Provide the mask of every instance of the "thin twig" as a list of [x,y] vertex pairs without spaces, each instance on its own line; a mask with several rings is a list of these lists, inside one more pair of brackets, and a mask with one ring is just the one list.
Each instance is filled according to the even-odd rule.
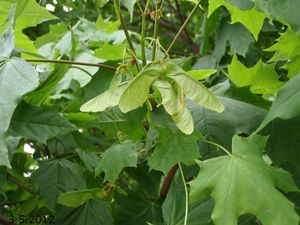
[[24,60],[28,62],[33,62],[50,63],[57,63],[66,64],[79,65],[86,66],[97,67],[101,67],[106,68],[111,70],[115,70],[118,68],[111,66],[108,65],[97,63],[98,64],[94,63],[82,62],[76,61],[64,60],[54,59],[50,59],[32,58],[25,58]]
[[76,66],[71,66],[71,68],[72,68],[80,70],[88,75],[88,76],[93,77],[93,75],[84,69],[80,67]]
[[228,155],[232,157],[233,157],[233,156],[227,149],[220,145],[214,142],[209,141],[202,139],[200,139],[200,141],[213,145],[217,147],[223,151]]
[[[169,46],[167,50],[167,53],[169,53],[176,41],[181,34],[182,32],[185,28],[188,23],[197,9],[200,3],[198,2],[194,7],[189,15],[179,30]],[[168,54],[166,54],[165,57],[166,58]]]

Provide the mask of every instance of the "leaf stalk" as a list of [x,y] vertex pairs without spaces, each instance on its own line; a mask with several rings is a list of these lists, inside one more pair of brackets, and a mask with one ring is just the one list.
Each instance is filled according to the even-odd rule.
[[200,141],[213,145],[217,147],[223,151],[228,155],[232,157],[233,157],[233,156],[227,149],[220,145],[214,142],[209,141],[202,139],[200,139]]
[[187,186],[184,175],[182,168],[180,163],[178,163],[178,165],[181,176],[184,188],[185,194],[185,210],[184,225],[187,225],[188,217],[188,209],[189,199]]
[[144,67],[147,63],[146,61],[145,44],[146,28],[146,20],[148,12],[148,8],[150,3],[150,0],[147,0],[144,11],[143,10],[142,17],[142,21],[141,38],[141,50],[142,60]]
[[44,63],[57,63],[64,64],[79,65],[86,66],[97,67],[101,67],[106,68],[111,70],[115,70],[117,69],[116,67],[103,64],[97,63],[80,62],[78,61],[63,60],[55,59],[51,59],[33,58],[25,58],[24,60],[28,62],[39,63],[37,62]]
[[155,18],[154,30],[154,34],[153,38],[155,41],[154,45],[153,43],[152,56],[152,61],[155,61],[156,55],[156,51],[157,41],[156,41],[158,37],[158,28],[161,10],[163,0],[157,0],[158,2],[154,5],[156,5]]

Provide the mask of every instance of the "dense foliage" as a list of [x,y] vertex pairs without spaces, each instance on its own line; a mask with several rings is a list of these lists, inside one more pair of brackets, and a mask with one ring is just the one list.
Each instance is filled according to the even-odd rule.
[[298,225],[300,209],[300,21],[299,16],[300,1],[296,0],[188,0],[77,0],[0,0],[0,224],[121,225]]

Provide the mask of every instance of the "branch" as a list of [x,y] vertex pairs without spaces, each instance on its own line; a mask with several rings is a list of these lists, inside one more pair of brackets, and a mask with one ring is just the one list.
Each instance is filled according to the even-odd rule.
[[178,164],[177,164],[171,168],[166,177],[161,188],[160,195],[160,199],[165,198],[169,190],[174,176],[178,169]]
[[103,64],[99,64],[84,62],[73,61],[67,60],[50,59],[32,58],[25,58],[24,60],[28,62],[33,62],[50,63],[57,63],[66,64],[79,65],[86,66],[97,67],[101,67],[106,68],[112,70],[116,70],[117,68],[115,67]]
[[10,182],[15,184],[22,189],[28,192],[33,195],[37,194],[36,193],[36,192],[27,186],[23,184],[18,180],[12,176],[11,175],[7,175],[7,181],[11,181]]
[[14,223],[10,223],[10,221],[1,215],[0,216],[0,224],[5,225],[17,225]]
[[[188,23],[192,17],[199,5],[199,1],[194,7],[189,15],[182,26],[181,27],[172,41],[168,48],[166,52],[169,53],[176,41],[181,34],[182,32],[185,28]],[[165,56],[166,59],[167,55],[167,53]]]

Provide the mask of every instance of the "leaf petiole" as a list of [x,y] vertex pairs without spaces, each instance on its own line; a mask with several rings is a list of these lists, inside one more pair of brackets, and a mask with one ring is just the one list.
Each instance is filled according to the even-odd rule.
[[188,209],[189,199],[187,186],[184,175],[182,168],[180,163],[178,163],[178,165],[181,176],[184,188],[185,194],[185,211],[184,224],[182,225],[187,225],[188,217]]
[[202,139],[200,139],[200,141],[213,145],[217,147],[223,151],[228,155],[232,157],[233,157],[233,156],[227,149],[220,145],[214,142],[209,141]]

